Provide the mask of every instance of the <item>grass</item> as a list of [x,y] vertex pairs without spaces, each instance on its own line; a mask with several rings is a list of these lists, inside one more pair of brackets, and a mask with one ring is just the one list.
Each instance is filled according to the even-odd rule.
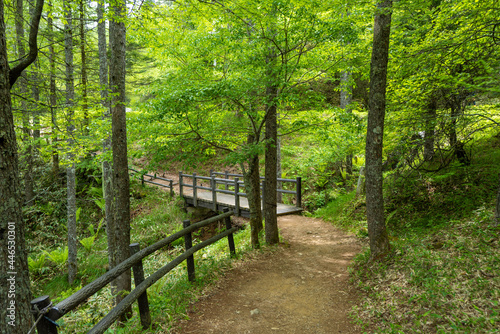
[[[187,271],[184,262],[148,289],[148,296],[153,325],[150,329],[143,331],[138,316],[137,306],[134,306],[134,316],[122,328],[114,325],[105,333],[162,333],[169,332],[178,320],[186,318],[189,305],[197,299],[209,285],[214,284],[223,272],[230,268],[234,259],[230,258],[226,238],[200,251],[195,254],[196,280],[193,284],[187,280]],[[177,198],[171,199],[167,193],[151,187],[142,188],[133,184],[131,211],[133,216],[131,234],[132,242],[139,242],[142,248],[162,239],[180,229],[182,220],[188,217],[181,209]],[[34,296],[49,294],[54,303],[61,301],[106,272],[108,266],[106,234],[102,231],[98,235],[91,251],[80,250],[78,260],[78,276],[74,284],[69,287],[65,268],[53,265],[33,281]],[[104,316],[112,309],[112,295],[109,285],[91,297],[76,309],[58,320],[60,333],[76,333],[87,332]],[[153,273],[161,267],[172,260],[183,251],[182,238],[180,241],[147,257],[143,262],[146,277]],[[245,229],[234,235],[238,258],[251,251],[250,238],[250,229]],[[36,253],[31,255],[36,258]]]
[[401,235],[399,239],[393,242],[393,254],[387,262],[368,263],[369,252],[361,253],[351,271],[352,279],[367,296],[354,312],[355,318],[366,328],[374,328],[377,333],[497,333],[500,326],[500,245],[499,240],[500,228],[491,226],[489,219],[482,219],[479,215],[476,219],[460,221],[446,228],[437,228]]
[[[362,293],[362,302],[352,310],[352,318],[368,333],[498,333],[500,329],[500,227],[493,224],[493,209],[498,183],[498,169],[500,158],[498,153],[499,137],[479,139],[475,144],[474,158],[469,166],[455,164],[433,173],[416,170],[386,174],[384,194],[386,213],[386,223],[392,248],[390,256],[384,262],[370,262],[368,246],[357,256],[350,270],[351,282],[357,286]],[[357,199],[350,193],[341,196],[315,212],[316,215],[358,235],[364,241],[368,241],[366,227],[364,199]]]

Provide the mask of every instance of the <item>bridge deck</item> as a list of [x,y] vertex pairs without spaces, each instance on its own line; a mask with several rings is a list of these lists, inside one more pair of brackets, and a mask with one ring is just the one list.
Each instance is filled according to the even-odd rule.
[[[225,208],[235,209],[235,196],[221,193],[217,193],[217,210],[220,211]],[[212,196],[212,192],[202,191],[197,191],[197,206],[199,206],[213,209],[214,207]],[[280,203],[278,203],[277,208],[277,214],[278,216],[282,215],[293,214],[302,212],[302,208],[296,207],[292,205],[288,205]],[[244,217],[249,217],[249,207],[247,198],[240,196],[240,215]],[[183,192],[183,196],[187,203],[194,206],[194,198],[191,192]]]

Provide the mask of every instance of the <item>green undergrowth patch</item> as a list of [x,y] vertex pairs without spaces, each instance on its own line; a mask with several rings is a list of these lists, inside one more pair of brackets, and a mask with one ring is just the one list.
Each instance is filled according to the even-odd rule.
[[393,252],[388,261],[369,263],[369,251],[362,252],[356,259],[351,271],[352,280],[366,295],[361,304],[354,309],[353,315],[364,328],[376,328],[379,333],[497,333],[500,326],[500,228],[492,226],[489,218],[484,219],[484,212],[477,212],[475,219],[456,222],[448,227],[423,230],[415,230],[402,235],[392,242]]
[[329,222],[349,232],[357,235],[363,238],[367,237],[366,220],[366,202],[364,197],[356,198],[356,191],[352,191],[341,195],[328,203],[325,207],[320,208],[314,212],[314,216]]
[[[138,309],[135,303],[133,309],[133,316],[123,327],[119,327],[115,324],[105,333],[162,333],[169,332],[177,321],[188,318],[187,312],[190,305],[203,295],[208,286],[215,284],[225,271],[231,268],[234,259],[230,258],[226,237],[216,243],[196,253],[195,258],[196,281],[192,283],[187,280],[187,270],[185,261],[157,282],[147,290],[150,309],[153,325],[148,330],[142,330]],[[72,312],[61,319],[61,333],[87,332],[104,316],[112,309],[110,288],[107,287],[96,294],[86,303],[76,311]],[[180,245],[171,248],[167,251],[159,251],[147,257],[143,262],[146,277],[150,275],[182,253],[184,248]],[[250,238],[250,229],[245,229],[234,235],[237,254],[236,259],[251,251]]]
[[[178,320],[186,318],[189,305],[203,295],[208,286],[215,284],[224,272],[231,268],[233,261],[251,252],[250,237],[250,228],[239,231],[234,235],[237,257],[232,259],[229,255],[227,237],[195,254],[196,282],[187,281],[187,270],[185,261],[157,282],[147,290],[153,327],[143,332],[138,313],[136,302],[133,307],[133,317],[122,327],[114,325],[105,333],[162,333],[169,332]],[[131,242],[139,242],[142,249],[181,229],[183,219],[187,219],[187,214],[182,210],[178,198],[171,198],[167,192],[151,187],[143,187],[132,183],[131,212],[133,218],[131,224]],[[49,263],[48,272],[34,277],[33,288],[35,297],[49,294],[54,304],[68,297],[106,272],[108,267],[106,231],[99,231],[91,250],[79,249],[77,279],[71,287],[67,282],[66,266],[56,266]],[[58,319],[59,333],[83,333],[89,330],[112,309],[113,298],[110,286],[108,285],[92,296],[75,310]],[[142,260],[146,278],[181,254],[184,250],[183,237]],[[194,234],[194,244],[199,242]]]

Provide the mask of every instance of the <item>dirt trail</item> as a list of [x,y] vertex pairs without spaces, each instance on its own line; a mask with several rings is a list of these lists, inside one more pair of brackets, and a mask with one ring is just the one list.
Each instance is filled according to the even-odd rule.
[[273,333],[299,334],[310,333],[361,333],[359,329],[349,321],[348,313],[357,300],[356,293],[349,288],[347,267],[353,257],[361,249],[355,237],[348,236],[332,226],[317,219],[293,215],[279,218],[279,226],[283,237],[288,244],[275,251],[260,255],[255,259],[238,263],[219,283],[217,288],[211,291],[192,306],[189,316],[190,320],[183,321],[174,332],[179,334],[200,333],[268,334]]

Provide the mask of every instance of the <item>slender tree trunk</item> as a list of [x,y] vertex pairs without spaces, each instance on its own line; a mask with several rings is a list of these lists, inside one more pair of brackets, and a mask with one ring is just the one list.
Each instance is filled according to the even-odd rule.
[[[113,205],[112,166],[112,160],[107,158],[109,152],[111,152],[111,137],[110,132],[103,141],[103,152],[105,157],[102,164],[103,184],[103,192],[105,203],[105,214],[108,249],[108,260],[110,269],[117,265],[115,259],[116,245],[114,233],[115,229],[113,211]],[[105,110],[103,116],[106,126],[111,117],[108,98],[108,67],[106,35],[106,22],[104,19],[104,1],[98,1],[97,8],[98,30],[99,71],[99,78],[101,89],[101,102]],[[116,288],[116,283],[112,282],[113,292]]]
[[[25,142],[26,148],[24,155],[25,169],[24,174],[25,198],[25,203],[31,204],[34,196],[33,178],[32,174],[33,168],[33,163],[31,139],[30,121],[30,117],[26,101],[28,93],[27,76],[24,72],[21,76],[19,88],[19,95],[22,96],[20,108],[22,112],[23,136],[23,141]],[[24,58],[26,54],[25,50],[24,17],[24,0],[16,0],[16,11],[15,22],[16,28],[17,54],[18,58],[20,59]]]
[[[352,87],[349,83],[351,79],[351,73],[346,70],[341,73],[341,81],[340,88],[341,86],[340,97],[340,107],[348,113],[352,113],[352,109],[348,107],[352,101]],[[352,163],[353,155],[349,153],[346,157],[346,175],[352,175]]]
[[49,46],[49,64],[50,68],[49,91],[50,110],[51,118],[51,138],[52,172],[55,180],[59,180],[59,156],[57,144],[58,140],[57,131],[58,133],[57,124],[57,108],[56,81],[55,70],[56,72],[55,61],[54,39],[53,18],[52,20],[53,7],[52,2],[48,2],[49,12],[47,19]]
[[19,172],[19,163],[11,100],[10,90],[22,71],[34,61],[37,55],[36,40],[41,12],[43,7],[43,0],[38,0],[35,12],[31,21],[29,45],[30,49],[29,55],[11,70],[9,66],[6,39],[6,27],[4,19],[4,2],[0,0],[0,140],[0,252],[1,256],[0,265],[0,322],[0,333],[18,334],[25,333],[32,325],[33,319],[30,309],[30,303],[32,296],[30,289],[30,282],[25,241],[25,228],[22,213],[22,195]]
[[85,45],[85,26],[84,22],[85,14],[85,5],[84,0],[79,0],[79,8],[80,20],[79,24],[80,34],[80,43],[81,65],[81,74],[82,96],[82,109],[84,118],[83,123],[83,134],[88,135],[89,119],[88,111],[87,86],[88,79],[87,76],[87,59]]
[[[281,138],[279,135],[279,122],[277,122],[277,141],[276,146],[277,158],[276,156],[277,164],[277,169],[276,176],[278,179],[282,178],[282,166],[281,161],[282,157],[281,152]],[[283,203],[283,197],[281,192],[277,192],[276,197],[277,195],[277,203]],[[283,186],[281,181],[277,181],[277,189],[282,189],[282,185]],[[279,119],[279,114],[278,112],[277,118]]]
[[431,97],[431,100],[428,105],[425,120],[424,148],[424,161],[431,161],[434,156],[434,145],[435,129],[435,125],[437,114],[437,104],[434,98]]
[[[246,170],[242,164],[242,167],[247,197],[249,205],[250,215],[251,239],[252,248],[256,249],[260,248],[259,233],[263,228],[261,202],[260,184],[259,163],[259,155],[255,155],[250,157],[248,163],[248,169]],[[248,135],[248,145],[255,144],[255,135]]]
[[[109,35],[111,55],[110,64],[110,84],[112,95],[111,109],[112,111],[112,138],[113,160],[113,185],[115,189],[114,222],[115,220],[116,259],[116,263],[120,263],[130,256],[129,246],[130,242],[130,219],[129,180],[127,154],[127,143],[125,97],[126,37],[126,33],[124,21],[126,8],[123,0],[110,3],[113,14],[110,23],[110,30]],[[125,293],[131,290],[131,272],[128,270],[116,279],[118,295],[117,294],[117,304],[125,297]],[[132,312],[130,308],[120,320],[124,321],[130,317]]]
[[73,137],[75,128],[73,123],[74,113],[73,109],[75,96],[74,91],[74,76],[73,53],[73,32],[71,3],[67,0],[64,3],[65,16],[66,22],[65,27],[65,42],[66,84],[66,103],[68,126],[67,124],[68,146],[70,151],[68,154],[69,165],[66,170],[67,192],[67,220],[68,242],[68,281],[71,285],[76,278],[77,270],[77,242],[76,219],[76,174],[74,161],[74,154],[70,152],[74,143]]
[[382,156],[386,94],[386,87],[391,18],[392,0],[383,0],[378,3],[375,16],[374,25],[373,46],[371,62],[370,77],[369,109],[366,144],[366,195],[368,230],[370,242],[371,259],[375,260],[383,258],[391,250],[385,223],[383,193]]

